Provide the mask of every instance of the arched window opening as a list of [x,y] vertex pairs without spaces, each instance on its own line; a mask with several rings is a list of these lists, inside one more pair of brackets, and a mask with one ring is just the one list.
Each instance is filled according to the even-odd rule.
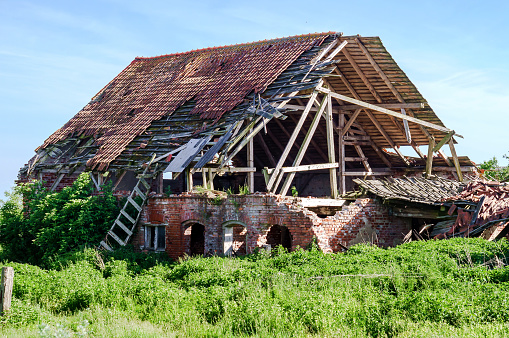
[[292,247],[292,243],[291,234],[289,230],[286,226],[273,225],[267,234],[267,244],[271,246],[271,248],[275,248],[279,245],[281,245],[289,251],[290,251]]

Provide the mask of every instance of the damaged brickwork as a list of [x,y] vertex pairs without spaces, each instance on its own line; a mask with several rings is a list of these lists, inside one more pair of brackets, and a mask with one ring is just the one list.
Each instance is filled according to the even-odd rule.
[[[225,254],[225,228],[234,226],[233,237],[233,249],[238,254],[252,253],[257,247],[264,247],[268,244],[279,242],[284,246],[289,245],[292,250],[309,245],[315,237],[320,249],[325,252],[337,252],[354,244],[366,242],[386,247],[400,244],[404,236],[411,228],[410,220],[390,216],[385,207],[373,199],[367,198],[357,199],[332,216],[322,218],[315,213],[298,205],[299,198],[285,197],[269,194],[233,195],[221,200],[189,195],[151,198],[144,210],[137,234],[133,237],[133,244],[142,250],[146,250],[145,239],[145,226],[165,226],[165,252],[173,258],[194,254],[216,255]],[[203,240],[203,248],[201,248],[200,235]],[[291,237],[285,239],[285,233]],[[279,236],[276,240],[270,236]]]

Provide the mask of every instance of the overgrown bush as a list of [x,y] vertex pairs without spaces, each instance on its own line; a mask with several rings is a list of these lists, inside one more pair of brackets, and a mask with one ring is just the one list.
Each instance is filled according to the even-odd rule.
[[92,183],[90,177],[84,173],[69,187],[65,187],[61,192],[50,192],[42,186],[40,182],[34,182],[22,184],[14,188],[14,193],[0,208],[0,244],[5,258],[13,261],[24,262],[39,265],[49,266],[57,256],[76,249],[81,246],[96,246],[105,235],[119,211],[116,199],[107,185],[97,194],[92,195]]

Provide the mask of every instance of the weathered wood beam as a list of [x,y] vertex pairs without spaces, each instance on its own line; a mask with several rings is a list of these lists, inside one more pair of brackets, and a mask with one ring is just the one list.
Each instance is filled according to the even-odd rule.
[[444,145],[449,142],[449,141],[454,135],[454,131],[450,131],[452,132],[447,133],[447,135],[446,135],[437,143],[433,149],[433,152],[438,152],[442,147]]
[[456,172],[458,176],[458,179],[461,183],[463,180],[463,176],[461,171],[461,167],[459,161],[455,148],[453,139],[451,138],[449,141],[449,145],[451,153],[456,170]]
[[343,173],[343,176],[388,176],[392,174],[391,172],[371,171],[357,171],[353,172],[349,171],[347,171]]
[[127,172],[127,170],[123,170],[121,174],[117,179],[115,184],[112,190],[115,191],[122,180],[126,174]]
[[[232,167],[214,168],[210,167],[208,168],[204,168],[206,172],[211,172],[220,174],[225,173],[243,173],[256,172],[256,167]],[[203,172],[203,168],[201,168],[196,170],[196,172]]]
[[[316,130],[327,104],[327,97],[324,97],[321,104],[319,111],[315,115],[310,127],[307,132],[303,142],[295,159],[292,166],[294,167],[299,166]],[[295,173],[290,173],[287,177],[282,187],[281,192],[282,195],[286,195],[294,178]],[[275,186],[274,192],[277,188]]]
[[439,151],[438,149],[438,153],[440,157],[444,160],[449,167],[452,167],[453,165],[447,156],[441,148]]
[[[406,138],[409,143],[412,143],[411,133],[409,127],[408,122],[407,120],[403,120],[404,133],[405,133]],[[407,115],[405,109],[403,108],[402,107],[401,112],[403,115]]]
[[346,192],[346,180],[344,175],[345,169],[345,145],[342,132],[345,127],[345,114],[341,113],[339,116],[338,123],[339,128],[337,129],[338,137],[338,154],[339,152],[338,160],[340,165],[338,170],[339,188],[339,193],[343,196]]
[[[248,143],[247,148],[247,166],[250,167],[254,167],[254,143],[252,138]],[[247,180],[249,191],[250,193],[254,193],[254,172],[249,172],[247,175]],[[213,180],[211,180],[212,186],[213,184]],[[210,175],[211,174],[213,172],[209,171]]]
[[[409,143],[416,152],[420,158],[425,159],[425,157],[423,153],[421,151],[419,147],[416,143],[416,142],[410,139]],[[392,116],[390,116],[391,120],[396,127],[402,131],[402,133],[406,134],[404,126],[403,126]],[[404,119],[403,122],[406,122]],[[406,125],[408,126],[408,122]]]
[[[328,153],[328,157],[329,163],[334,163],[335,161],[334,133],[333,119],[332,108],[332,96],[327,94],[327,106],[326,121],[327,137]],[[338,195],[337,176],[335,167],[328,170],[330,174],[331,197],[335,199]]]
[[275,172],[271,176],[267,185],[267,189],[269,192],[273,190],[274,185],[280,173],[280,169],[282,168],[285,161],[292,147],[294,142],[295,142],[311,108],[314,100],[318,94],[318,92],[314,91],[310,99],[307,104],[306,109],[305,109],[292,134],[284,151],[275,167]]
[[[387,104],[381,103],[376,105],[378,105],[378,106],[389,109],[407,109],[412,108],[417,109],[421,109],[425,107],[424,103],[389,103]],[[361,108],[361,106],[357,105],[344,105],[339,107],[339,111],[346,110],[355,110]]]
[[433,149],[435,145],[435,142],[433,137],[429,138],[428,152],[426,164],[425,177],[428,178],[431,176],[432,169],[433,155]]
[[328,55],[325,61],[326,62],[331,61],[338,53],[342,51],[344,47],[348,44],[348,41],[345,40],[333,51]]
[[[331,90],[321,87],[317,87],[316,89],[321,92],[325,94],[330,94],[334,97],[338,97],[340,100],[357,104],[363,107],[368,109],[377,111],[388,115],[407,120],[414,123],[418,124],[447,133],[453,130],[425,121],[406,115],[387,109],[365,102],[355,99],[348,97],[344,95],[333,92]],[[457,134],[454,136],[463,137]]]
[[348,131],[354,122],[356,118],[357,118],[361,111],[361,109],[357,109],[354,113],[350,118],[343,129],[342,130],[340,137],[344,136]]
[[[339,163],[335,162],[337,163],[329,163],[317,164],[303,165],[288,167],[282,167],[282,172],[287,173],[291,173],[307,171],[321,170],[326,169],[337,168],[339,167]],[[266,170],[268,174],[273,174],[274,170],[275,169],[271,168]]]
[[361,147],[359,145],[355,145],[354,147],[356,151],[360,157],[361,161],[363,164],[364,168],[368,171],[372,171],[372,170],[367,160],[367,159],[364,154]]

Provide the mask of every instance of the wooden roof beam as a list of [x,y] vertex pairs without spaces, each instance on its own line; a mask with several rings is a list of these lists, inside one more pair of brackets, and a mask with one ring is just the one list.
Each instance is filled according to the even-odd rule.
[[[366,102],[351,98],[347,96],[333,92],[326,88],[320,86],[315,89],[325,94],[331,94],[331,96],[336,97],[341,100],[359,105],[365,108],[386,114],[403,120],[407,120],[414,123],[447,133],[451,132],[452,130],[442,126],[425,121],[406,115],[375,105]],[[464,137],[460,135],[454,134],[459,137]]]
[[[412,108],[417,109],[421,109],[425,107],[425,103],[390,103],[386,104],[380,103],[382,104],[378,104],[378,106],[389,109],[407,109]],[[339,108],[340,111],[347,110],[355,110],[362,107],[356,105],[344,105]]]

